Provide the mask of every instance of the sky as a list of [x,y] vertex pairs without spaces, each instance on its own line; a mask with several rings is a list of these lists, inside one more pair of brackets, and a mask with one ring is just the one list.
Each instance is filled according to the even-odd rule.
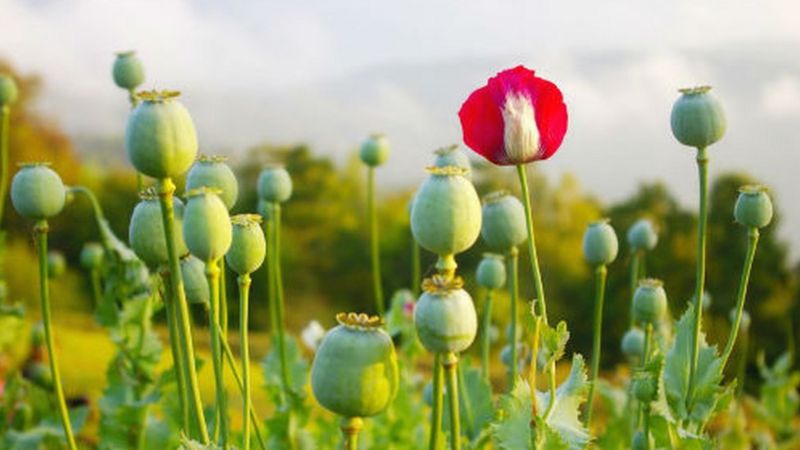
[[696,205],[696,175],[692,152],[676,143],[669,130],[669,111],[680,87],[710,83],[725,107],[730,131],[711,151],[712,172],[745,169],[771,187],[786,216],[780,234],[792,244],[795,258],[800,255],[800,239],[790,232],[800,227],[796,168],[800,167],[800,57],[800,2],[793,0],[729,1],[652,1],[630,0],[584,1],[478,1],[462,0],[385,2],[348,0],[248,1],[175,0],[114,2],[95,0],[0,0],[0,57],[10,60],[20,71],[42,74],[45,82],[40,111],[62,125],[79,143],[122,138],[126,113],[125,95],[110,82],[110,68],[115,51],[136,49],[147,69],[146,87],[179,89],[195,120],[203,152],[236,155],[257,143],[307,143],[342,162],[369,132],[385,131],[393,144],[393,157],[384,170],[385,189],[418,182],[434,148],[460,142],[461,132],[456,113],[467,95],[501,69],[522,63],[561,86],[570,112],[570,128],[561,150],[542,169],[554,176],[567,172],[576,174],[587,190],[608,202],[629,196],[643,181],[663,179],[687,206]]

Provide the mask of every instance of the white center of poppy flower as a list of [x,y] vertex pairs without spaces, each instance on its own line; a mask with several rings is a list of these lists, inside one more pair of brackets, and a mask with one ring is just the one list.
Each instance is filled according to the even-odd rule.
[[515,93],[509,93],[502,109],[504,124],[504,141],[506,153],[506,157],[509,162],[521,163],[532,159],[540,152],[540,135],[536,124],[534,107],[527,96]]

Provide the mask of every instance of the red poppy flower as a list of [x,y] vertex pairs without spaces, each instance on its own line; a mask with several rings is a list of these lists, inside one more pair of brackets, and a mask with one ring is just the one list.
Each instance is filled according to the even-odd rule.
[[489,79],[487,85],[475,90],[463,104],[459,112],[465,145],[497,165],[516,165],[538,160],[545,160],[554,154],[561,144],[567,128],[567,111],[560,91],[554,83],[536,76],[533,71],[521,66],[501,72]]

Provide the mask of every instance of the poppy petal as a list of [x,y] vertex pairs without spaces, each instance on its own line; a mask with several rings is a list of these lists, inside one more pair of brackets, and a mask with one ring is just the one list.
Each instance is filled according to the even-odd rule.
[[504,164],[503,159],[505,155],[503,136],[504,130],[503,117],[500,109],[494,100],[488,87],[484,86],[473,92],[462,105],[458,115],[461,122],[464,142],[470,148],[495,164]]

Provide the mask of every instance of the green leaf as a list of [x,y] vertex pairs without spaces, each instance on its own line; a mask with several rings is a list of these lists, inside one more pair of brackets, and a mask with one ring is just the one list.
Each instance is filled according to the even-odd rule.
[[567,341],[569,340],[570,334],[567,328],[566,322],[560,321],[555,329],[542,323],[541,328],[541,351],[545,363],[545,367],[551,363],[559,360],[563,357]]
[[[581,449],[586,447],[590,438],[588,431],[579,420],[580,406],[586,401],[588,393],[588,385],[583,357],[577,354],[573,356],[571,370],[567,379],[557,388],[552,412],[545,422],[541,416],[537,417],[537,430],[542,430],[539,440],[539,448],[554,449]],[[493,435],[498,446],[503,449],[516,450],[531,448],[531,389],[527,382],[520,380],[509,395],[501,397],[499,419],[492,424]],[[549,392],[537,392],[537,414],[544,414],[550,401]]]
[[706,343],[705,336],[701,331],[699,336],[700,346],[696,371],[694,394],[689,405],[689,378],[694,328],[694,317],[693,306],[689,305],[686,311],[677,324],[675,338],[666,356],[664,365],[663,380],[667,403],[673,419],[680,421],[688,421],[697,425],[705,423],[715,410],[718,401],[723,390],[720,384],[722,377],[721,369],[722,361],[718,355],[716,347],[710,346]]

